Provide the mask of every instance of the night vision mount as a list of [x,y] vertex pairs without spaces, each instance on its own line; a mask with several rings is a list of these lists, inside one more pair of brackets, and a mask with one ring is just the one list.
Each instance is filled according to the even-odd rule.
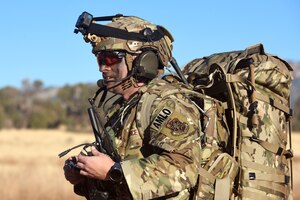
[[157,41],[164,37],[164,33],[159,27],[159,25],[157,30],[153,31],[149,28],[147,28],[143,30],[139,33],[132,32],[128,32],[125,30],[120,29],[103,25],[99,24],[94,22],[105,21],[110,21],[114,18],[122,17],[126,17],[121,14],[113,15],[114,16],[92,17],[94,16],[87,12],[83,12],[79,17],[76,23],[74,33],[78,33],[79,32],[83,34],[85,36],[90,33],[90,34],[94,34],[101,37],[113,37],[121,39],[130,40],[143,41],[141,42]]

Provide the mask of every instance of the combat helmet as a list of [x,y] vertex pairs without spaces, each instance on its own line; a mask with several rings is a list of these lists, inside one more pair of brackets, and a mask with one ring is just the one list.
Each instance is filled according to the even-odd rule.
[[[113,16],[100,17],[84,16],[89,13],[84,12],[78,20],[76,24],[77,30],[83,33],[85,41],[91,43],[92,47],[92,53],[96,55],[101,51],[124,51],[127,53],[125,57],[129,72],[133,70],[133,61],[130,56],[138,53],[142,53],[141,60],[143,67],[138,71],[146,71],[141,73],[146,75],[148,70],[153,70],[153,65],[147,66],[150,63],[156,63],[151,60],[157,58],[158,68],[169,67],[168,64],[172,58],[172,43],[174,40],[172,36],[167,29],[162,26],[157,25],[135,16],[124,16],[120,14]],[[106,21],[110,20],[113,22],[103,25],[96,22],[100,21]],[[88,21],[89,25],[83,25],[86,21]]]

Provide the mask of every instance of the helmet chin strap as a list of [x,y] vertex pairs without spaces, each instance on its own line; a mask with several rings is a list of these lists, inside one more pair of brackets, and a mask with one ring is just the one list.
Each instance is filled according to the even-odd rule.
[[[116,87],[121,85],[122,90],[124,91],[132,86],[137,86],[135,78],[133,78],[134,73],[131,70],[131,73],[126,77],[121,79],[117,79],[112,81],[104,81],[103,83],[105,86],[107,91],[108,90],[109,90]],[[118,83],[117,84],[107,88],[107,83],[110,82],[120,82]]]
[[124,81],[121,85],[123,91],[124,91],[133,86],[136,87],[137,86],[136,81],[133,77],[130,77],[128,80]]

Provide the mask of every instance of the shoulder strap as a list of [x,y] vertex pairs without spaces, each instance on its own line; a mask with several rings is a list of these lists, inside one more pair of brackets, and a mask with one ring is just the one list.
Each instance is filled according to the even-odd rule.
[[137,120],[137,128],[142,135],[150,123],[150,115],[145,114],[151,112],[151,107],[154,101],[154,100],[159,96],[155,94],[145,93],[141,98],[139,102],[138,102],[136,118]]

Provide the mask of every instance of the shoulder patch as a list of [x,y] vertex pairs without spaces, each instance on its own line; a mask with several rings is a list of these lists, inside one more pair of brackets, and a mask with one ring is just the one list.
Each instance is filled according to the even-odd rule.
[[168,121],[168,124],[167,122],[166,127],[170,129],[171,130],[173,135],[176,136],[183,135],[181,134],[186,134],[188,131],[189,127],[187,123],[183,122],[181,122],[178,118],[174,118],[174,119]]
[[158,131],[160,130],[162,126],[166,121],[168,118],[173,112],[170,108],[164,107],[155,118],[152,123],[150,127],[155,130]]

